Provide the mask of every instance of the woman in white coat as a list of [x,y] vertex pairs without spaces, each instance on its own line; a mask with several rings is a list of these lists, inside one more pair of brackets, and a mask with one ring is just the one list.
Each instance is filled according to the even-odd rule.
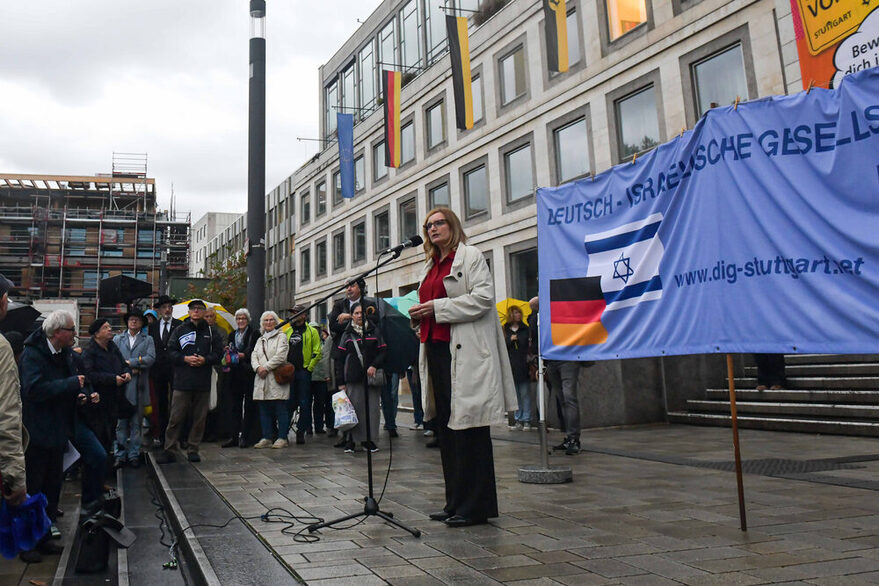
[[493,280],[483,255],[477,248],[465,244],[466,237],[459,219],[450,209],[441,207],[429,211],[424,227],[426,261],[420,279],[418,304],[410,308],[410,316],[420,323],[421,349],[419,360],[425,420],[433,419],[440,447],[445,485],[446,503],[442,511],[430,515],[431,519],[444,522],[453,528],[483,523],[498,514],[490,425],[504,423],[507,411],[517,409],[515,388],[502,331],[496,315]]
[[[253,399],[259,406],[259,412],[263,438],[253,446],[257,449],[268,448],[283,448],[288,446],[287,436],[290,423],[290,413],[287,406],[290,390],[290,384],[279,384],[275,379],[272,371],[287,362],[288,344],[286,335],[277,327],[280,320],[274,311],[265,311],[260,318],[261,335],[251,355],[251,364],[255,373]],[[273,443],[274,427],[276,420],[278,427],[277,438]]]

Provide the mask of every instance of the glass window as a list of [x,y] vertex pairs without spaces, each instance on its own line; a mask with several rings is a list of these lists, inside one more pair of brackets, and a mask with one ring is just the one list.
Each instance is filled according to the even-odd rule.
[[450,207],[450,200],[449,187],[448,183],[443,183],[443,184],[430,188],[428,194],[430,209],[440,206]]
[[504,154],[505,175],[507,192],[507,202],[513,202],[532,195],[534,190],[531,155],[531,146],[530,143]]
[[315,186],[316,194],[316,217],[320,217],[326,213],[327,205],[326,181],[321,181]]
[[301,193],[301,205],[300,224],[305,225],[309,223],[311,215],[310,210],[310,195],[308,191]]
[[365,260],[366,256],[366,231],[365,222],[361,222],[352,226],[353,254],[352,259],[354,263]]
[[520,46],[511,53],[502,58],[500,62],[501,81],[501,101],[504,106],[525,93],[526,85],[524,48]]
[[333,269],[339,269],[344,267],[345,263],[345,236],[344,232],[340,232],[333,235]]
[[310,248],[306,248],[301,251],[300,276],[300,282],[306,282],[310,280],[311,266]]
[[584,117],[555,130],[553,134],[558,183],[563,183],[590,173],[589,160],[589,150],[586,121]]
[[647,21],[646,4],[646,0],[606,0],[610,30],[610,37],[613,41],[643,23]]
[[442,55],[447,46],[447,36],[444,7],[440,2],[430,0],[426,0],[425,4],[427,8],[425,18],[427,22],[426,26],[427,40],[427,57],[428,63],[431,63]]
[[382,141],[373,146],[373,172],[374,182],[387,176],[387,169],[385,161],[385,145],[384,141]]
[[427,136],[428,142],[428,149],[432,149],[441,144],[446,140],[445,129],[445,105],[443,100],[427,110],[426,115]]
[[326,135],[329,136],[336,132],[336,117],[338,102],[338,89],[337,82],[333,81],[326,89],[326,109],[325,113],[326,117],[325,123],[326,125]]
[[341,111],[347,114],[356,114],[355,75],[355,69],[353,63],[349,68],[342,72],[341,77],[342,80]]
[[123,251],[121,250],[106,250],[106,249],[101,252],[101,256],[106,257],[122,257],[123,255]]
[[[82,257],[86,256],[85,248],[77,247],[69,247],[66,252],[67,256],[72,257]],[[152,251],[147,251],[149,255],[152,255]],[[140,257],[140,251],[138,251],[138,257]]]
[[326,324],[328,320],[328,307],[327,303],[321,303],[316,306],[317,323],[322,324]]
[[521,299],[530,299],[538,294],[538,256],[536,247],[525,251],[510,254],[512,274],[511,284],[512,288],[511,294],[514,298]]
[[361,191],[366,187],[365,178],[365,159],[363,155],[359,155],[354,162],[354,180],[355,184],[354,187],[355,191]]
[[401,12],[401,39],[400,43],[402,52],[403,64],[408,67],[419,66],[421,58],[421,47],[420,34],[422,29],[419,17],[418,4],[418,0],[411,0],[404,7]]
[[472,12],[478,11],[481,0],[455,0],[455,7],[461,9],[465,12],[460,16],[470,16]]
[[418,225],[416,199],[410,198],[400,204],[399,210],[400,222],[400,231],[401,239],[409,237],[420,233]]
[[343,201],[341,184],[341,175],[340,171],[335,171],[333,174],[333,183],[334,187],[333,192],[333,205],[336,206],[340,205]]
[[397,63],[396,54],[395,21],[393,18],[382,30],[379,37],[379,45],[380,51],[379,60],[382,62],[381,69],[393,69],[392,65]]
[[579,62],[580,58],[580,47],[579,32],[577,24],[577,16],[576,9],[572,9],[567,13],[566,20],[568,50],[568,57],[569,67]]
[[485,165],[482,165],[477,168],[467,172],[464,175],[465,205],[465,216],[467,219],[487,212],[488,206],[488,190],[487,173]]
[[360,76],[359,80],[360,90],[360,99],[361,107],[365,109],[359,114],[365,118],[372,110],[375,106],[376,90],[376,81],[377,77],[374,50],[374,42],[370,41],[360,52],[359,57]]
[[[86,228],[68,228],[69,242],[86,242]],[[139,235],[138,241],[141,241],[140,234],[146,234],[148,237],[152,235],[152,232],[140,232]],[[152,242],[151,238],[148,242]]]
[[387,210],[374,215],[374,227],[375,249],[377,253],[387,249],[391,246],[390,239],[389,212]]
[[692,65],[693,84],[696,94],[697,115],[701,117],[708,109],[722,105],[726,105],[734,103],[737,97],[748,99],[748,90],[745,75],[741,44],[736,45]]
[[415,156],[415,147],[414,124],[411,121],[401,127],[401,165],[402,165],[414,160]]
[[316,276],[322,276],[327,274],[327,244],[326,240],[322,240],[315,245],[315,254]]
[[160,252],[156,250],[155,254],[152,250],[137,250],[137,258],[151,258],[160,259]]
[[481,76],[474,76],[471,80],[471,89],[472,97],[473,117],[474,123],[483,119],[484,113],[483,104],[482,81]]
[[619,134],[619,153],[621,159],[627,159],[638,153],[645,151],[657,145],[660,139],[654,87],[652,85],[634,94],[617,101],[616,105]]

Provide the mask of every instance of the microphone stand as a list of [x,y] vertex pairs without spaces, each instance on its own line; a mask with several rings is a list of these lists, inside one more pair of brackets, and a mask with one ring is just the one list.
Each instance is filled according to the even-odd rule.
[[[392,513],[380,510],[379,504],[374,495],[372,451],[366,446],[368,485],[368,493],[364,500],[364,511],[340,517],[336,519],[315,524],[308,526],[309,533],[353,519],[364,517],[376,516],[397,527],[411,533],[414,537],[419,538],[421,534],[420,530],[409,527],[394,518]],[[342,286],[323,299],[316,302],[282,323],[282,325],[332,296],[343,289],[347,288],[348,284],[359,279],[363,279],[383,266],[399,258],[403,249],[389,252],[392,256],[381,262],[381,254],[375,267],[366,271],[357,277]],[[367,369],[365,363],[361,365],[363,373],[362,382],[364,392],[365,422],[367,442],[372,442],[372,432],[370,424],[369,407],[369,390]],[[366,317],[364,311],[364,330]]]

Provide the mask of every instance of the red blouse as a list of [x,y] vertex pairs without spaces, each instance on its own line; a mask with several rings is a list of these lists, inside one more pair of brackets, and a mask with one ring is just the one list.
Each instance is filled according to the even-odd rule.
[[[431,300],[448,297],[443,281],[444,277],[450,274],[453,261],[456,253],[452,250],[444,260],[440,261],[434,256],[434,264],[426,276],[419,289],[419,303],[424,303]],[[450,342],[450,323],[437,323],[435,317],[431,315],[422,319],[420,328],[421,342],[425,343],[429,341],[438,342]]]

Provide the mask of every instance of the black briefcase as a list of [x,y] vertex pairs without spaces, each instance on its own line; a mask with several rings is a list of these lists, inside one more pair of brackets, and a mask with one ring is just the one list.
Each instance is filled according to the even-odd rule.
[[76,573],[92,573],[105,571],[108,566],[109,556],[111,549],[111,541],[122,547],[127,548],[135,541],[135,534],[128,529],[115,517],[102,511],[85,520],[80,526],[78,535],[79,547],[75,569]]

